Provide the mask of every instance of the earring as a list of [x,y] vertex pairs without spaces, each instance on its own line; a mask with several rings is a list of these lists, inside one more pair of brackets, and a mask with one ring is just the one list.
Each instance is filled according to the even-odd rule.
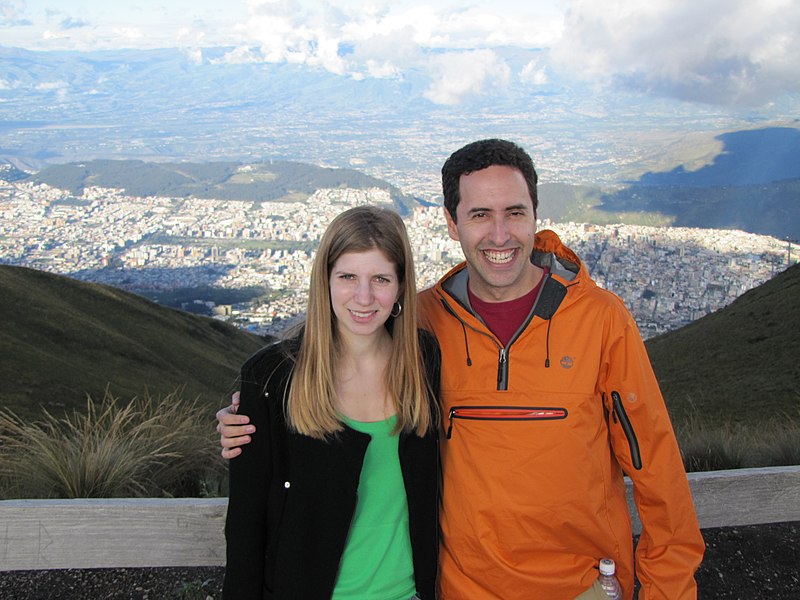
[[395,302],[393,305],[390,315],[391,316],[395,318],[399,316],[401,314],[402,310],[402,306],[399,302]]

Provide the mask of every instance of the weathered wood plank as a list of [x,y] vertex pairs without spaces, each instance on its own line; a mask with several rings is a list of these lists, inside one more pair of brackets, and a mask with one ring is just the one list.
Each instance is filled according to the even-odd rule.
[[[79,568],[192,566],[222,566],[225,560],[224,524],[227,498],[208,499],[101,499],[0,501],[0,570]],[[793,521],[800,521],[800,466],[693,473],[688,476],[701,528]],[[632,499],[632,488],[628,481],[628,495],[635,532],[639,533],[641,526]]]
[[[795,521],[800,521],[800,466],[787,466],[688,473],[688,479],[701,529],[707,528]],[[640,533],[641,523],[633,502],[632,487],[628,481],[628,501],[635,533]]]
[[207,566],[224,564],[225,545],[223,531],[227,499],[88,499],[66,500],[24,500],[0,502],[0,570],[167,566]]

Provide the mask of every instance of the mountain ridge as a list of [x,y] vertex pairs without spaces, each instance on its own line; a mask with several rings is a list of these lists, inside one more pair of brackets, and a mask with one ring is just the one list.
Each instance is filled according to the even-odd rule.
[[266,343],[264,339],[221,322],[158,305],[142,297],[105,285],[84,282],[24,267],[0,265],[0,311],[7,321],[0,330],[0,400],[3,406],[27,417],[38,415],[41,406],[53,411],[85,408],[85,397],[102,398],[107,385],[111,394],[129,399],[146,393],[163,396],[183,386],[186,397],[200,396],[205,403],[220,405],[235,387],[239,367],[247,357]]
[[686,418],[696,413],[718,415],[718,421],[748,424],[800,418],[800,365],[797,360],[800,348],[800,264],[795,264],[766,282],[746,292],[727,306],[678,329],[647,340],[646,346],[661,387],[673,417]]
[[148,162],[140,160],[97,160],[52,165],[21,180],[44,184],[80,195],[89,186],[124,189],[126,194],[135,196],[192,197],[208,199],[270,202],[307,197],[322,188],[379,188],[388,192],[396,209],[402,214],[407,214],[416,201],[385,181],[353,169],[328,168],[295,161],[274,161],[246,164],[234,161],[198,163],[190,162]]

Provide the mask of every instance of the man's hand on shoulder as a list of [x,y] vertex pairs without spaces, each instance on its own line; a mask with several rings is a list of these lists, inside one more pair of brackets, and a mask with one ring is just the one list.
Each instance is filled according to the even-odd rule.
[[242,451],[241,447],[251,441],[250,434],[255,433],[255,426],[250,424],[248,415],[238,415],[239,401],[239,391],[232,394],[232,401],[230,405],[221,409],[216,413],[217,425],[216,429],[220,436],[221,454],[223,458],[228,459],[236,458]]

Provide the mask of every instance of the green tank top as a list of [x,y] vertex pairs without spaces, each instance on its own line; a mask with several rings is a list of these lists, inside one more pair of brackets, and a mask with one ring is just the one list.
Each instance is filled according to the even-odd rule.
[[415,594],[416,588],[414,578],[407,501],[398,454],[399,435],[391,435],[398,418],[394,416],[384,421],[374,422],[359,422],[343,417],[343,421],[351,428],[371,436],[360,476],[357,505],[342,559],[333,595],[333,600],[407,600]]

